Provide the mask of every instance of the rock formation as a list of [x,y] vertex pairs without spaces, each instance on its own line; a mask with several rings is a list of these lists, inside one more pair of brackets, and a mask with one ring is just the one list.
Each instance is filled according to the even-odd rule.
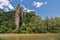
[[[23,11],[23,7],[22,7],[18,4],[16,8],[15,19],[15,25],[17,27],[15,27],[17,31],[21,25],[26,24],[23,22],[23,18],[26,17],[26,12]],[[27,12],[31,15],[35,15],[35,13],[36,12],[32,11]]]
[[23,17],[24,13],[23,12],[23,8],[18,4],[16,8],[15,19],[16,30],[20,29],[19,28],[22,24]]

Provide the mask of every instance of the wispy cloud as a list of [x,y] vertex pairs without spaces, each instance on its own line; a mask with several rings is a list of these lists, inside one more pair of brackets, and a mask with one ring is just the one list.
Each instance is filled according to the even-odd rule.
[[24,5],[20,5],[25,9],[23,10],[27,12],[34,11],[36,11],[28,8],[27,9]]
[[47,2],[38,2],[34,1],[32,5],[36,7],[40,7],[44,5],[45,4],[47,4]]
[[27,9],[24,5],[21,5],[24,9],[25,12],[28,8]]
[[4,9],[6,13],[8,11],[10,10],[7,8]]
[[34,10],[28,9],[27,12],[34,11],[36,10]]
[[[13,9],[15,8],[11,5],[13,4],[9,4],[11,3],[9,2],[13,0],[0,0],[0,9]],[[8,8],[5,8],[6,7]]]

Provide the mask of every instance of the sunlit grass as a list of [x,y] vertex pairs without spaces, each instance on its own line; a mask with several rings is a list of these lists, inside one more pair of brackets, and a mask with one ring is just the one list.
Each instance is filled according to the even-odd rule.
[[0,38],[2,38],[4,40],[4,39],[9,40],[60,40],[60,35],[58,34],[0,34]]

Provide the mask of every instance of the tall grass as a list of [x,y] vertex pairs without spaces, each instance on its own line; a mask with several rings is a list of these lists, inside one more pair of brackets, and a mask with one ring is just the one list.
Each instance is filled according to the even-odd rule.
[[58,34],[0,34],[0,38],[2,38],[0,40],[60,40],[60,35]]
[[0,39],[1,40],[5,40],[7,39],[1,38]]

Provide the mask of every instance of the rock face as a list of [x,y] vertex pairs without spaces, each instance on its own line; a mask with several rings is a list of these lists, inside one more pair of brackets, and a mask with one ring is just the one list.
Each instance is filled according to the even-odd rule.
[[[17,31],[21,25],[24,24],[23,19],[25,16],[26,18],[26,12],[22,11],[24,10],[23,7],[22,7],[18,4],[16,8],[15,19],[15,25],[17,27],[15,27]],[[35,15],[35,13],[36,12],[32,11],[27,12],[31,15]]]
[[20,29],[19,28],[22,24],[23,17],[24,13],[23,14],[23,9],[24,8],[20,7],[19,3],[16,8],[15,19],[16,30]]

